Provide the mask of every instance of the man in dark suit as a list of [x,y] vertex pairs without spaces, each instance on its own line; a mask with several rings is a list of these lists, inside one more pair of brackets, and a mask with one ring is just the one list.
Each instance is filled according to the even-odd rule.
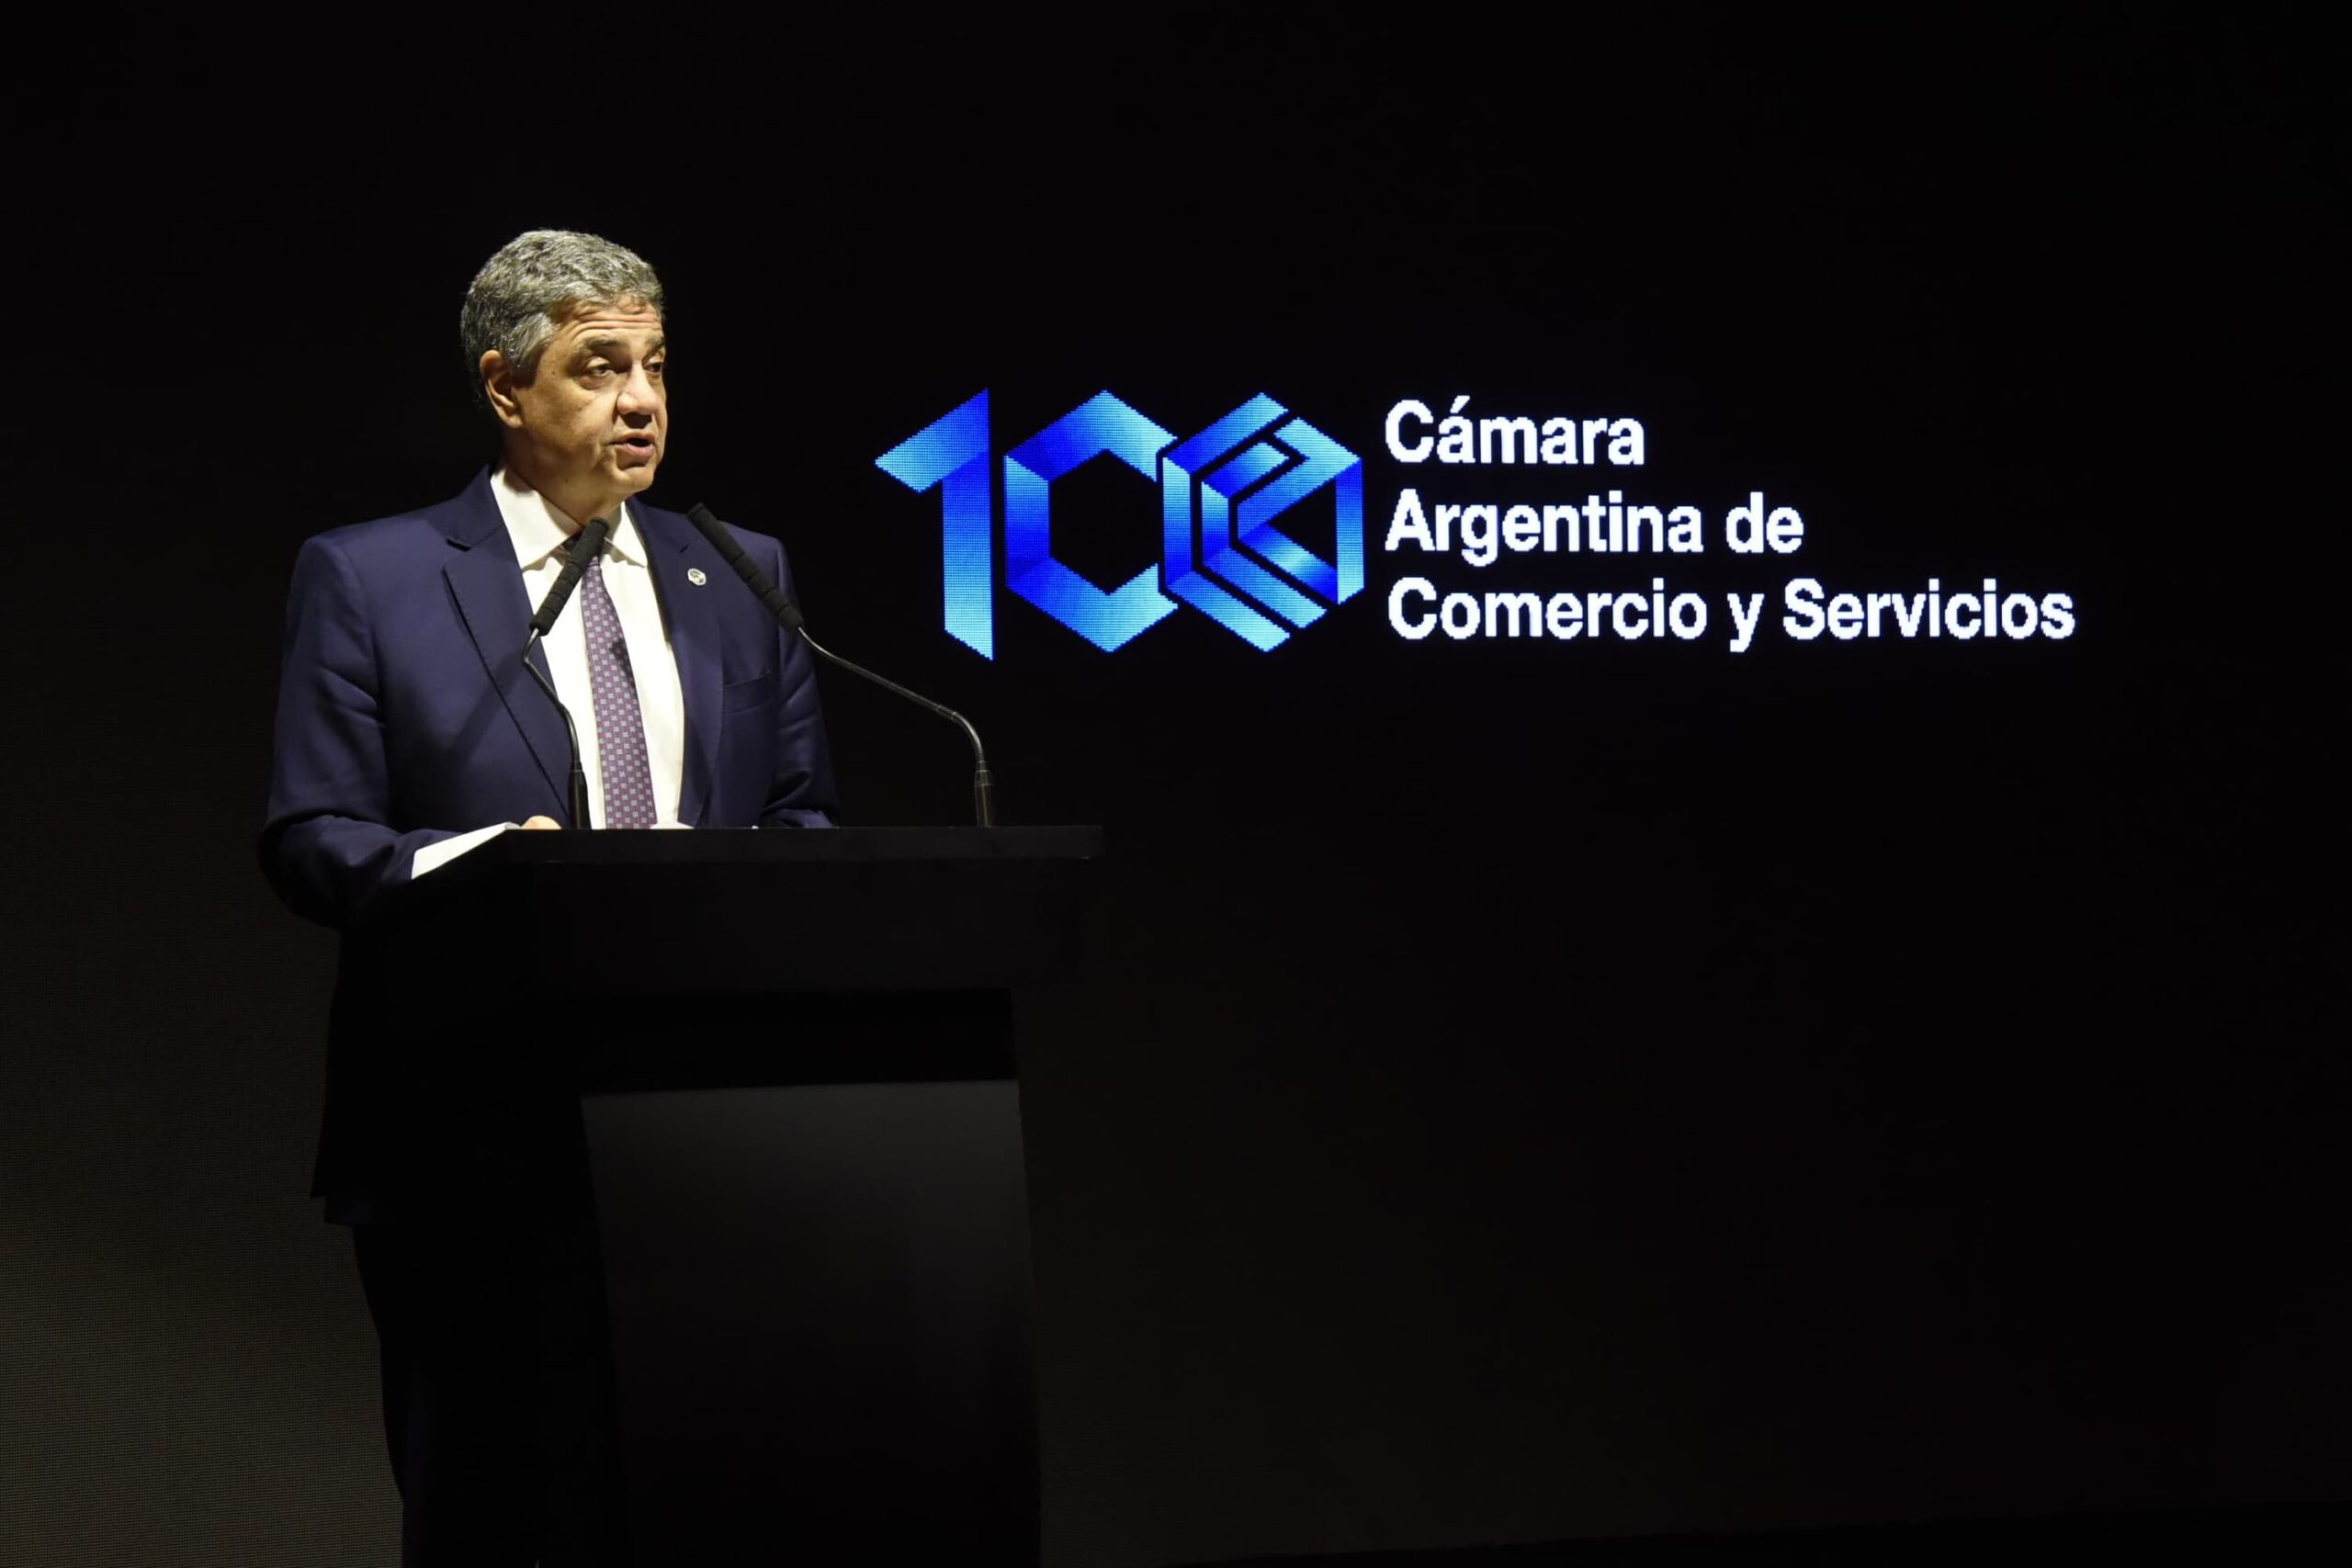
[[[501,437],[502,461],[443,504],[321,535],[302,546],[290,595],[262,866],[290,908],[340,930],[398,886],[513,828],[825,826],[834,800],[811,664],[684,517],[635,501],[653,481],[667,446],[666,342],[660,280],[635,254],[590,235],[537,231],[503,247],[472,283],[462,317],[466,351]],[[565,960],[627,961],[626,932],[517,931],[511,953],[451,954],[450,974],[360,975],[348,941],[330,1033],[327,1107],[316,1186],[334,1221],[349,1224],[383,1351],[387,1436],[403,1499],[403,1562],[546,1564],[620,1561],[601,1280],[574,1105],[529,1070],[494,1069],[500,1013],[553,990]],[[561,716],[522,663],[529,617],[593,517],[613,527],[555,627],[531,655],[576,720],[591,819],[570,821],[571,745]],[[791,579],[776,540],[742,533],[741,545],[788,593]],[[483,1067],[462,1091],[447,1068]]]

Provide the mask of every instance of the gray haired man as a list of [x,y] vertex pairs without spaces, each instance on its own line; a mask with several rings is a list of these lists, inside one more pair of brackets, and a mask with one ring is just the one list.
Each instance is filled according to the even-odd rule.
[[[341,928],[385,892],[513,828],[811,827],[830,821],[831,770],[809,656],[748,595],[707,588],[732,575],[687,518],[644,503],[669,439],[662,284],[641,257],[590,234],[534,231],[501,248],[472,282],[462,312],[462,340],[481,402],[498,426],[503,458],[448,502],[322,534],[303,546],[291,592],[262,865],[295,911]],[[386,1432],[403,1503],[403,1561],[410,1564],[598,1564],[622,1562],[612,1387],[599,1267],[575,1102],[528,1073],[459,1086],[397,1065],[417,1043],[340,999],[329,1038],[327,1102],[315,1184],[332,1220],[349,1224],[382,1352]],[[432,998],[430,1033],[470,1048],[546,986],[550,953],[597,934],[516,931],[512,951],[455,956],[447,974],[405,977]],[[557,712],[522,667],[527,622],[590,518],[610,521],[608,540],[534,658],[576,722],[587,819],[569,821],[571,741]],[[788,593],[789,570],[775,539],[741,532],[737,540]]]

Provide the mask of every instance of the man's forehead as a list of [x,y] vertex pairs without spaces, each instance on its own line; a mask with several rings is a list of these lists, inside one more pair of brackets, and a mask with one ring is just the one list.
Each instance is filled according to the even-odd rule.
[[641,301],[632,299],[615,302],[576,302],[556,316],[556,336],[575,341],[592,336],[611,336],[642,339],[662,337],[664,329],[660,312]]

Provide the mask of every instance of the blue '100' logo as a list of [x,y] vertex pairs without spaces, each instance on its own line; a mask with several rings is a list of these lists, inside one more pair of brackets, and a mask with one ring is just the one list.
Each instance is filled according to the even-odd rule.
[[[1183,442],[1106,390],[1060,418],[1003,457],[1005,576],[1013,592],[1106,651],[1114,650],[1186,603],[1263,652],[1288,639],[1288,626],[1303,628],[1364,587],[1362,460],[1262,393]],[[989,396],[985,390],[879,457],[876,465],[919,494],[942,488],[945,631],[992,660],[994,600]],[[1162,559],[1114,590],[1099,588],[1054,558],[1051,547],[1050,491],[1055,480],[1103,454],[1115,457],[1161,488]],[[1336,514],[1334,560],[1327,562],[1274,527],[1274,518],[1326,485],[1332,486]]]

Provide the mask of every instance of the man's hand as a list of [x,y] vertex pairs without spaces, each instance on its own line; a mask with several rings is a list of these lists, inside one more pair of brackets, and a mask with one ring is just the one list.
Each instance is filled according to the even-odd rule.
[[557,821],[544,815],[537,815],[530,818],[519,826],[526,830],[548,829],[560,829],[560,825]]

